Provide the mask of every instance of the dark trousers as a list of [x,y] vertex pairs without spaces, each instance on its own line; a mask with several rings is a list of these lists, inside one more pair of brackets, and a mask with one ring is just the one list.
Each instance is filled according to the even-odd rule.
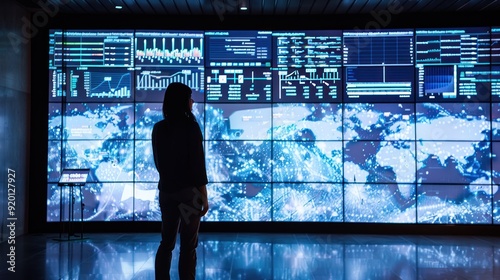
[[155,260],[155,277],[157,280],[161,279],[169,280],[172,256],[172,252],[175,248],[177,233],[180,232],[180,253],[178,266],[179,276],[180,280],[189,279],[195,279],[196,261],[197,261],[196,250],[198,243],[198,232],[201,218],[199,214],[202,206],[197,201],[196,192],[190,189],[186,189],[173,194],[160,191],[159,200],[162,218],[162,224],[161,235],[162,239],[158,248]]

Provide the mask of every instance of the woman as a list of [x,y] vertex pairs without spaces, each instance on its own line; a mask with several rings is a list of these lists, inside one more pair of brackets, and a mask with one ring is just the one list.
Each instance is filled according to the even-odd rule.
[[152,133],[152,144],[155,164],[160,176],[158,185],[159,191],[159,201],[162,217],[162,238],[155,258],[155,279],[170,279],[169,273],[171,265],[172,251],[175,247],[177,232],[180,232],[180,252],[178,268],[180,279],[195,279],[196,257],[196,250],[198,243],[198,233],[201,217],[207,213],[209,207],[206,188],[207,180],[203,142],[201,130],[192,112],[193,101],[191,97],[192,92],[189,87],[181,83],[172,83],[166,88],[163,105],[163,113],[164,119],[155,124]]

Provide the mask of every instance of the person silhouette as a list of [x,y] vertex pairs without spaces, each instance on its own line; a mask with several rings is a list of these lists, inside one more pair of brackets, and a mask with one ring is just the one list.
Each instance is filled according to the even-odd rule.
[[180,232],[180,251],[178,269],[180,279],[195,279],[196,261],[196,249],[198,245],[198,235],[201,218],[209,209],[206,186],[208,182],[206,169],[202,135],[200,127],[191,111],[194,102],[191,98],[192,91],[187,85],[180,83],[170,83],[165,92],[162,111],[164,119],[154,124],[152,132],[152,143],[154,162],[159,175],[158,187],[159,191],[159,201],[162,225],[161,230],[161,240],[155,257],[155,279],[170,279],[170,272],[173,248],[175,248],[177,233]]

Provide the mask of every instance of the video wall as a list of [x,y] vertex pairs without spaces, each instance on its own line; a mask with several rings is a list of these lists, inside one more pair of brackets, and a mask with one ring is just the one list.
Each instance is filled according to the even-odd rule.
[[[152,126],[162,119],[163,92],[171,82],[182,82],[193,88],[194,112],[203,133],[209,181],[208,188],[210,210],[203,221],[264,222],[340,222],[430,224],[500,224],[500,27],[367,30],[198,30],[50,30],[49,47],[49,90],[47,188],[47,222],[67,220],[70,216],[59,208],[70,196],[56,184],[63,168],[90,168],[88,183],[82,189],[83,209],[76,207],[75,217],[82,215],[85,221],[160,221],[157,184],[159,177],[154,165],[151,143]],[[77,190],[76,205],[80,205],[80,194]]]

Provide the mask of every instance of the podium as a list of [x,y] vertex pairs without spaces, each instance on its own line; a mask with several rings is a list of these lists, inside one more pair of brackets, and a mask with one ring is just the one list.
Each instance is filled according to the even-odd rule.
[[[55,239],[58,241],[62,241],[83,240],[83,212],[84,208],[82,187],[85,186],[90,169],[63,169],[58,184],[60,191],[60,226],[59,239]],[[74,215],[76,199],[76,190],[78,190],[80,205],[80,236],[76,235],[74,228]],[[63,195],[66,189],[68,196],[68,203],[67,207],[68,211],[68,218],[67,223],[63,221],[64,212],[65,208],[63,204]],[[64,229],[65,225],[67,228],[67,238],[63,238]]]

